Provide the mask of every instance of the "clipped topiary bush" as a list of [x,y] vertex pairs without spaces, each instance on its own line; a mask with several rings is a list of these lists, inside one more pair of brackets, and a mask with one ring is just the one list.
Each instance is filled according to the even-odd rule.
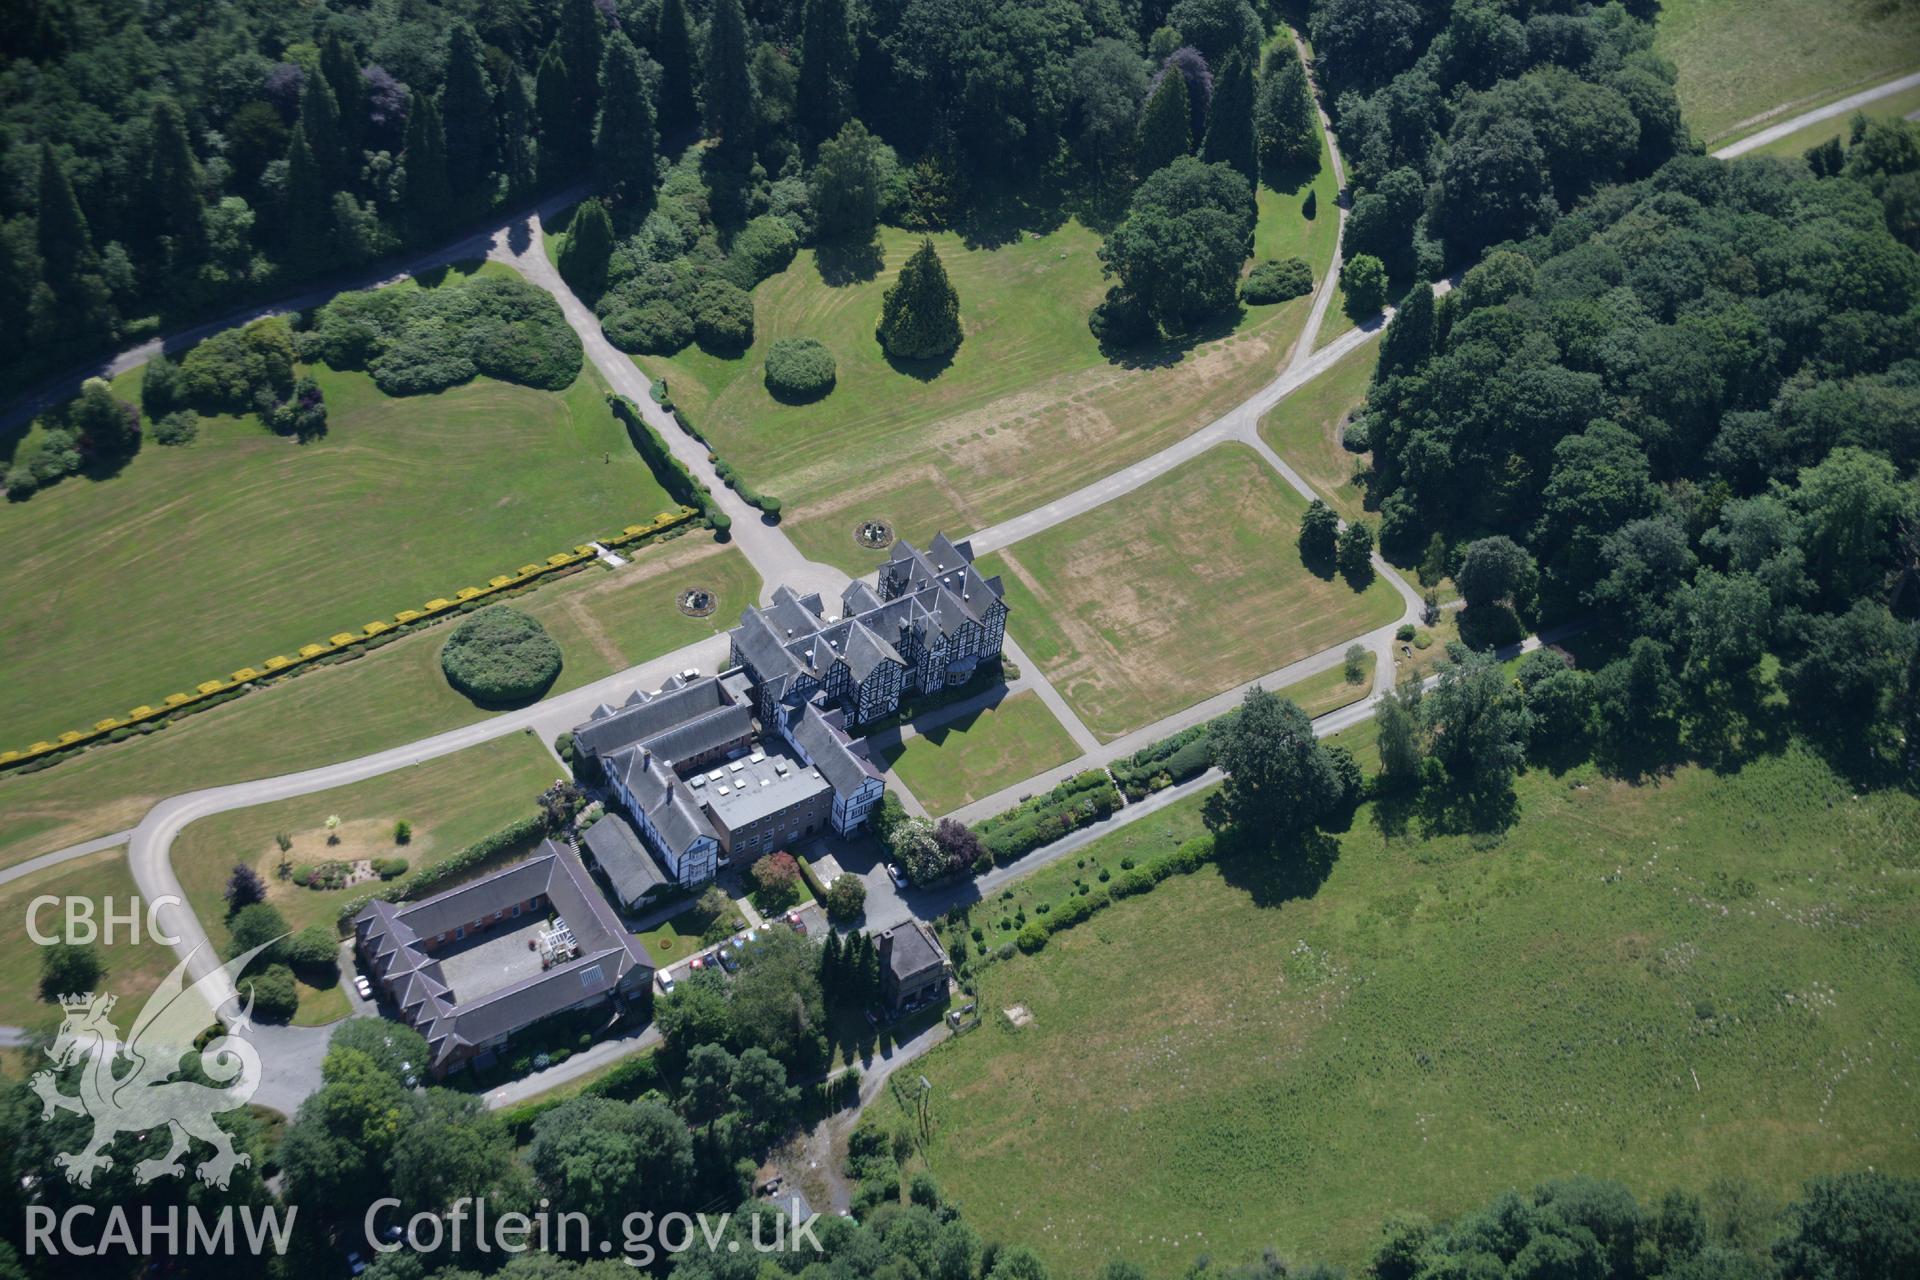
[[1282,302],[1311,293],[1313,286],[1311,268],[1304,259],[1296,257],[1280,261],[1268,261],[1256,265],[1242,283],[1241,296],[1245,302],[1258,305]]
[[763,215],[748,222],[734,238],[725,270],[729,278],[743,289],[750,289],[762,281],[786,269],[797,253],[798,240],[793,230],[779,218]]
[[837,373],[836,362],[831,352],[817,340],[809,338],[788,338],[774,342],[768,350],[765,368],[765,382],[770,392],[779,400],[808,401],[820,398],[833,389]]
[[442,669],[452,686],[482,705],[522,703],[537,698],[550,686],[562,668],[561,650],[535,618],[505,606],[497,605],[480,610],[457,626],[440,652]]

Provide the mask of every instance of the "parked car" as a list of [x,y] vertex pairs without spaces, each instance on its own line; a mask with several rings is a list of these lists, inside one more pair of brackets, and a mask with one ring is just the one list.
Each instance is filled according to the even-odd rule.
[[701,675],[699,667],[689,667],[680,673],[682,680],[691,681],[696,679]]
[[887,863],[886,871],[896,889],[905,890],[910,882],[896,863]]
[[670,995],[674,991],[676,984],[671,972],[666,969],[659,969],[656,975],[657,984],[662,994]]
[[738,972],[739,962],[732,948],[724,946],[714,952],[714,959],[729,973]]
[[785,918],[786,923],[796,932],[803,935],[807,934],[807,926],[799,911],[788,912]]
[[373,996],[371,983],[365,975],[355,975],[354,982],[355,989],[362,1000],[371,1000]]
[[706,966],[704,958],[696,955],[689,963],[688,967],[690,971],[695,972],[703,971]]

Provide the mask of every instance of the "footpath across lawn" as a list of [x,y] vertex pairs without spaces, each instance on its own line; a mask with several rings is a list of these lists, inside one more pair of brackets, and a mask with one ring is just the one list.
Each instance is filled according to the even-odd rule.
[[1381,579],[1357,593],[1342,577],[1321,578],[1302,565],[1296,543],[1305,500],[1245,445],[1229,442],[1116,500],[982,559],[982,572],[1005,576],[1012,633],[1095,734],[1108,740],[1389,621],[1401,613],[1400,597]]
[[1786,103],[1813,103],[1920,67],[1920,27],[1908,5],[1839,0],[1662,0],[1656,26],[1655,51],[1674,62],[1679,74],[1677,90],[1686,122],[1698,138],[1712,142],[1741,122]]
[[[922,235],[888,227],[879,234],[880,257],[865,270],[848,271],[846,250],[803,250],[789,268],[755,288],[755,344],[738,358],[719,358],[692,346],[672,358],[634,357],[649,376],[666,379],[672,399],[754,487],[784,501],[787,532],[808,556],[861,574],[880,560],[854,543],[853,531],[864,519],[887,519],[899,535],[921,544],[939,529],[957,534],[1009,517],[1071,491],[1089,480],[1088,459],[1103,473],[1160,449],[1209,421],[1276,377],[1305,322],[1311,298],[1240,309],[1192,345],[1146,349],[1109,361],[1089,331],[1087,317],[1108,286],[1097,257],[1101,236],[1075,220],[1041,233],[1026,230],[989,246],[946,232],[932,236],[959,297],[965,340],[950,362],[937,367],[888,361],[873,338],[883,296]],[[1259,191],[1255,258],[1304,256],[1318,279],[1331,259],[1338,214],[1329,164],[1297,191]],[[798,406],[774,401],[763,381],[766,347],[782,338],[814,338],[837,359],[836,389],[818,401]]]
[[[26,932],[33,900],[46,896],[56,900],[34,913],[33,924],[44,936],[67,936],[65,903],[91,903],[93,924],[103,927],[108,909],[123,917],[140,899],[127,865],[124,846],[76,859],[0,886],[0,916],[10,923],[0,934],[0,964],[11,979],[0,988],[0,1023],[37,1029],[57,1024],[62,1016],[57,1004],[41,1001],[37,990],[42,971],[44,951]],[[131,937],[124,923],[117,924],[111,944],[98,937],[90,945],[106,969],[98,989],[115,993],[135,1012],[177,961],[171,950],[147,937],[143,917],[138,938]],[[36,1053],[33,1071],[47,1063]]]
[[1349,452],[1342,443],[1342,430],[1349,417],[1364,405],[1368,387],[1380,353],[1378,341],[1367,343],[1282,401],[1261,420],[1260,436],[1345,520],[1374,519],[1365,509],[1365,490],[1355,479],[1356,469],[1365,464],[1365,456]]
[[[978,998],[986,1025],[915,1064],[932,1084],[931,1172],[984,1236],[1028,1239],[1058,1276],[1090,1276],[1114,1256],[1169,1275],[1201,1253],[1242,1261],[1271,1246],[1288,1258],[1364,1268],[1387,1209],[1443,1217],[1573,1170],[1623,1180],[1647,1203],[1672,1185],[1698,1190],[1721,1174],[1745,1178],[1764,1196],[1787,1196],[1810,1174],[1868,1168],[1920,1174],[1920,1091],[1902,1047],[1920,1038],[1920,996],[1890,975],[1920,966],[1920,800],[1856,790],[1797,747],[1724,776],[1688,768],[1656,785],[1630,787],[1583,769],[1520,780],[1521,819],[1502,839],[1429,835],[1362,808],[1326,880],[1309,899],[1290,896],[1273,858],[1239,857],[1170,879],[1052,938],[1042,952],[988,965]],[[1197,827],[1198,796],[1091,846],[972,914],[993,950],[1017,931],[998,924],[1060,902],[1125,857],[1150,857]],[[1000,1013],[1015,1004],[1031,1010],[1033,1024],[1015,1031]]]
[[886,733],[874,742],[877,762],[892,769],[928,810],[936,817],[1074,758],[1080,753],[1071,736],[1032,690],[1017,693],[1002,702],[897,743]]
[[[70,477],[25,501],[0,506],[0,650],[7,654],[9,678],[0,692],[0,746],[18,749],[220,677],[440,597],[675,508],[605,404],[603,384],[588,365],[567,391],[555,394],[482,378],[438,394],[397,398],[381,394],[367,374],[315,367],[329,409],[326,435],[303,444],[273,434],[254,417],[205,417],[192,444],[167,448],[150,440],[118,473],[106,478]],[[115,379],[116,394],[138,403],[140,370]]]
[[[0,866],[129,826],[160,798],[192,789],[284,773],[349,759],[483,719],[489,714],[449,687],[437,659],[451,628],[443,625],[417,632],[344,663],[315,670],[180,721],[150,736],[102,747],[38,772],[0,774]],[[760,595],[759,577],[738,550],[716,544],[705,534],[691,534],[644,549],[631,564],[613,571],[598,563],[511,599],[509,604],[540,619],[562,648],[564,666],[552,692],[563,692],[717,633]],[[673,604],[680,590],[703,586],[719,598],[715,611],[704,619],[682,615]]]
[[[280,866],[317,868],[328,862],[405,858],[409,874],[419,872],[516,821],[536,813],[539,794],[559,776],[563,768],[530,734],[520,733],[333,790],[214,815],[189,824],[174,841],[171,860],[192,907],[217,938],[226,913],[223,892],[234,865],[244,863],[257,871],[268,886],[268,898],[295,931],[310,924],[334,925],[341,905],[376,888],[377,880],[337,889],[306,887],[278,874]],[[411,837],[404,845],[394,838],[397,822],[411,823]],[[282,852],[276,840],[287,835],[290,846]],[[338,816],[339,826],[329,831],[327,822]]]

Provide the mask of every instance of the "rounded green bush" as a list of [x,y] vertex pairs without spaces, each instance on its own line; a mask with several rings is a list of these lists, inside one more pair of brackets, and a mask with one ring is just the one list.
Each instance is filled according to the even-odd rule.
[[768,350],[764,375],[768,390],[778,398],[794,400],[814,400],[833,390],[837,373],[835,358],[824,345],[812,338],[788,338],[774,342]]
[[456,627],[440,654],[443,671],[452,686],[483,705],[527,702],[545,693],[562,668],[562,652],[536,619],[513,609],[497,605],[480,610]]
[[1313,287],[1311,267],[1301,258],[1295,257],[1280,261],[1267,261],[1256,265],[1243,282],[1241,288],[1241,297],[1248,303],[1259,305],[1281,302],[1310,293]]
[[695,334],[702,346],[721,353],[739,353],[752,344],[754,329],[754,307],[751,297],[736,285],[723,279],[709,278],[700,284],[693,297],[693,314]]
[[687,346],[694,334],[694,321],[683,309],[664,299],[654,299],[634,308],[622,309],[603,320],[603,329],[609,341],[624,351],[665,356],[675,354]]

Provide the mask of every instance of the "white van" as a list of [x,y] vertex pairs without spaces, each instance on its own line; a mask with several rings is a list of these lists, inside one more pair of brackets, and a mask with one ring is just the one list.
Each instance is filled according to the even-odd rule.
[[669,970],[663,968],[657,971],[656,976],[657,986],[662,994],[671,995],[675,988],[675,980]]

